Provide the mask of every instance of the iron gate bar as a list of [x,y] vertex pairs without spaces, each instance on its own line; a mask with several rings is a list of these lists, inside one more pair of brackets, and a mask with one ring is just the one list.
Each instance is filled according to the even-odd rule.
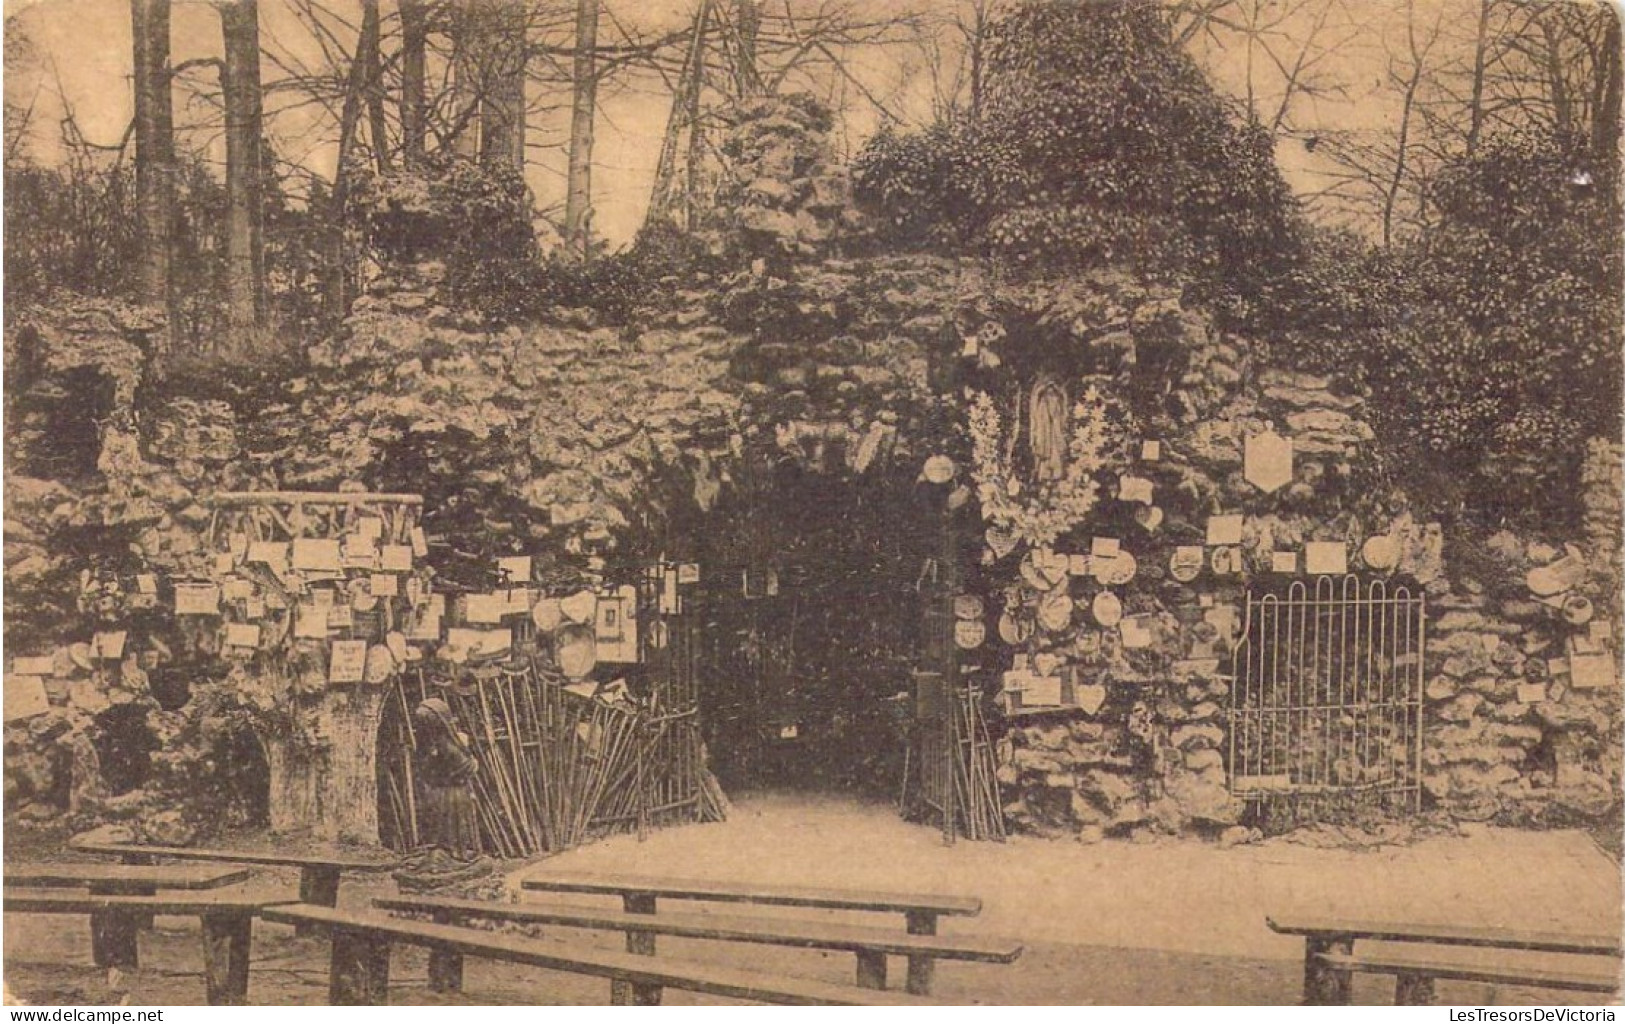
[[1359,579],[1349,574],[1339,584],[1330,577],[1316,578],[1313,596],[1302,581],[1293,581],[1285,596],[1248,594],[1244,627],[1234,649],[1228,767],[1231,792],[1251,799],[1333,793],[1404,793],[1414,808],[1420,805],[1425,595],[1375,579],[1363,591]]

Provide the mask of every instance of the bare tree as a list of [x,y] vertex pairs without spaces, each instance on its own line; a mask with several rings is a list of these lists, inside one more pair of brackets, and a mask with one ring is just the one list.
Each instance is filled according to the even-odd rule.
[[1327,163],[1322,175],[1329,183],[1308,197],[1315,208],[1338,210],[1368,219],[1383,246],[1393,245],[1407,229],[1427,222],[1426,182],[1443,155],[1430,134],[1430,113],[1442,104],[1460,112],[1443,93],[1434,94],[1443,62],[1440,51],[1445,39],[1444,9],[1438,8],[1431,23],[1422,23],[1415,10],[1415,0],[1404,0],[1396,38],[1386,38],[1381,90],[1394,98],[1395,109],[1390,124],[1376,129],[1323,131],[1314,138]]
[[585,259],[590,252],[591,190],[592,153],[598,79],[596,56],[599,9],[598,0],[578,0],[573,71],[574,84],[564,229],[565,249]]
[[390,150],[385,109],[385,91],[381,57],[379,0],[361,0],[362,17],[355,61],[363,67],[373,155],[377,169],[386,174],[391,168]]
[[479,57],[482,68],[480,113],[481,127],[480,159],[487,164],[503,163],[522,173],[525,159],[526,105],[525,100],[528,19],[525,6],[513,0],[484,0],[476,10],[486,23],[481,36],[488,49]]
[[918,40],[931,90],[930,117],[935,121],[946,121],[967,113],[973,118],[979,116],[982,104],[988,35],[995,13],[994,0],[969,0],[923,12]]
[[221,20],[224,55],[222,78],[226,149],[226,281],[228,326],[239,336],[261,323],[264,311],[262,105],[258,11],[257,0],[224,0],[216,5]]
[[[4,158],[7,168],[20,157],[29,138],[40,88],[37,87],[26,103],[8,93],[4,100],[4,116],[0,118],[0,127],[3,127],[5,146]],[[5,17],[3,37],[4,65],[7,75],[17,75],[23,67],[34,64],[37,59],[34,45],[19,23],[19,18],[14,14]]]
[[131,0],[134,85],[134,121],[136,210],[142,253],[138,277],[141,300],[157,306],[172,307],[171,274],[173,238],[175,154],[170,61],[170,0]]
[[1625,103],[1625,88],[1622,50],[1625,46],[1619,13],[1605,8],[1597,55],[1600,70],[1597,76],[1595,110],[1593,121],[1591,143],[1593,153],[1600,165],[1612,165],[1618,163],[1620,151],[1622,107]]
[[401,28],[400,58],[401,80],[400,113],[403,161],[409,166],[420,164],[426,153],[427,84],[426,67],[428,32],[428,11],[424,0],[400,0],[399,9]]
[[762,84],[757,65],[757,52],[761,23],[760,0],[736,0],[734,12],[734,32],[736,39],[736,89],[741,97],[753,96],[761,91]]
[[478,134],[482,80],[480,69],[480,55],[488,50],[482,34],[483,22],[468,5],[454,5],[451,26],[452,60],[451,108],[443,138],[458,156],[473,159],[477,156],[479,147]]
[[1597,125],[1617,117],[1618,102],[1609,107],[1610,91],[1617,95],[1620,60],[1619,15],[1610,4],[1583,0],[1530,0],[1517,6],[1504,44],[1507,54],[1492,85],[1517,106],[1516,115],[1520,121],[1542,124],[1559,136],[1594,141],[1599,137]]
[[1491,38],[1489,32],[1490,18],[1494,0],[1479,0],[1477,27],[1474,39],[1470,94],[1468,109],[1469,126],[1464,148],[1469,155],[1476,152],[1482,135],[1484,120],[1484,91],[1485,77],[1490,57]]
[[1302,101],[1346,97],[1349,89],[1340,68],[1350,45],[1366,27],[1366,10],[1350,10],[1345,0],[1173,0],[1168,6],[1168,19],[1176,39],[1212,69],[1230,63],[1238,50],[1241,54],[1241,81],[1236,84],[1248,109],[1261,125],[1276,135],[1314,134],[1315,128],[1294,124],[1293,113]]
[[1419,36],[1413,1],[1408,3],[1406,30],[1406,49],[1403,57],[1397,61],[1390,56],[1388,77],[1401,91],[1402,101],[1393,154],[1392,171],[1387,177],[1382,196],[1382,241],[1385,246],[1392,244],[1395,214],[1406,179],[1410,154],[1409,145],[1423,81],[1428,72],[1428,59],[1439,39],[1443,16],[1442,10],[1437,16],[1430,31]]

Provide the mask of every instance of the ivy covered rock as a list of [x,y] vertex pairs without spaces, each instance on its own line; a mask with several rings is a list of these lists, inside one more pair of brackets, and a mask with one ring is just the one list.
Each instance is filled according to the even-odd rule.
[[830,109],[808,93],[749,98],[726,112],[719,149],[725,160],[724,178],[718,186],[702,231],[715,250],[740,256],[811,257],[829,251],[841,233],[856,226],[846,168],[834,161],[828,136],[834,122]]
[[1274,165],[1272,146],[1264,130],[1237,117],[1173,40],[1161,11],[1135,0],[1082,4],[1035,0],[1017,5],[991,24],[986,70],[986,99],[977,117],[940,123],[914,135],[882,130],[855,162],[856,195],[872,211],[880,231],[897,242],[997,252],[1019,265],[1129,266],[1149,276],[1182,275],[1209,297],[1246,305],[1295,252],[1288,189]]

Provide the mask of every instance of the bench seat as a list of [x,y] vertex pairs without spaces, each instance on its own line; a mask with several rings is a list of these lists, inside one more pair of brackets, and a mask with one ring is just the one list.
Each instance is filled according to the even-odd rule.
[[217,861],[267,866],[314,867],[363,872],[386,870],[397,865],[392,861],[324,853],[319,854],[268,850],[248,850],[166,846],[81,840],[69,842],[70,848],[80,852],[135,858]]
[[79,852],[118,856],[125,865],[151,865],[162,859],[235,863],[262,866],[297,867],[300,872],[300,900],[307,903],[336,906],[341,872],[381,872],[397,866],[397,862],[333,853],[303,853],[295,851],[222,849],[218,848],[164,846],[90,840],[70,840],[69,847]]
[[89,913],[111,910],[136,910],[158,915],[194,916],[251,912],[270,905],[297,902],[291,897],[267,897],[231,892],[196,895],[169,893],[149,896],[121,894],[91,894],[54,890],[34,890],[22,888],[6,888],[3,893],[4,911],[20,913]]
[[99,967],[138,968],[138,922],[153,915],[194,916],[200,918],[206,994],[208,1005],[241,1005],[246,1003],[253,919],[264,907],[283,901],[273,897],[255,897],[240,893],[222,893],[197,896],[170,893],[161,895],[99,894],[7,888],[3,894],[3,912],[27,914],[87,914],[91,916],[93,958]]
[[1612,994],[1620,990],[1620,978],[1617,965],[1587,971],[1574,969],[1556,970],[1545,967],[1502,964],[1472,964],[1394,953],[1361,952],[1350,954],[1326,952],[1317,955],[1320,961],[1334,970],[1361,973],[1394,975],[1401,980],[1396,992],[1396,1005],[1429,1005],[1432,1000],[1432,980],[1437,979],[1524,986],[1557,990]]
[[122,893],[153,896],[158,890],[208,890],[237,884],[248,880],[250,873],[243,869],[227,869],[202,865],[150,866],[95,864],[8,864],[2,869],[6,887],[20,886],[34,888],[83,888],[95,893]]
[[[535,923],[602,930],[727,941],[849,951],[858,955],[857,982],[861,987],[884,989],[886,981],[886,955],[896,955],[1010,964],[1022,954],[1022,944],[1010,940],[916,935],[900,931],[828,922],[773,918],[752,918],[695,914],[645,914],[574,906],[418,897],[382,897],[373,899],[374,906],[388,910],[434,914],[436,920],[453,923],[472,918]],[[652,954],[652,947],[640,951]]]
[[263,918],[270,922],[330,928],[332,953],[329,999],[333,1005],[382,1004],[387,1001],[390,945],[398,942],[447,952],[611,979],[626,986],[616,989],[616,1000],[645,1005],[658,1004],[664,987],[729,998],[785,1005],[931,1005],[928,1001],[902,993],[870,990],[634,954],[606,952],[567,952],[533,939],[491,933],[453,925],[408,920],[382,914],[296,904],[265,908]]
[[[1312,917],[1267,916],[1266,925],[1277,933],[1304,937],[1304,1003],[1308,1005],[1345,1005],[1351,1000],[1351,978],[1354,973],[1395,975],[1395,1005],[1424,1005],[1432,1003],[1436,979],[1455,980],[1613,994],[1619,990],[1621,938],[1617,934],[1520,930],[1514,928]],[[1426,950],[1427,946],[1500,950],[1505,954],[1492,961],[1474,963],[1441,959]],[[1400,944],[1398,950],[1355,948],[1361,940]]]
[[[659,899],[752,904],[832,910],[903,914],[909,934],[935,936],[939,916],[976,916],[983,905],[978,897],[928,893],[902,893],[674,878],[583,873],[545,873],[526,878],[521,884],[525,890],[620,896],[626,913],[655,915]],[[906,990],[918,994],[929,994],[933,983],[935,960],[929,955],[909,955]],[[646,932],[628,934],[628,950],[645,953],[652,949],[653,936]]]
[[1393,921],[1339,920],[1328,918],[1266,917],[1267,926],[1277,933],[1293,935],[1343,936],[1377,941],[1422,943],[1485,948],[1518,949],[1545,952],[1618,956],[1621,952],[1621,935],[1597,933],[1551,932],[1495,927],[1462,926],[1439,924],[1414,924]]
[[695,879],[672,879],[637,876],[547,874],[524,879],[523,889],[608,895],[642,895],[671,899],[749,903],[824,909],[911,913],[953,916],[975,916],[981,912],[980,898],[954,895],[878,892],[790,886],[745,884]]

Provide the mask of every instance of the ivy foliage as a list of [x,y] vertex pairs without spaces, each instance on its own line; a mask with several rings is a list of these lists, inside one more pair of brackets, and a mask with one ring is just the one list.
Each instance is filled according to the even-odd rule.
[[535,231],[529,189],[516,169],[433,154],[422,168],[381,175],[359,168],[350,214],[364,244],[382,263],[400,265],[435,259],[445,264],[444,297],[456,309],[479,314],[498,324],[554,321],[560,309],[591,310],[601,323],[628,323],[638,310],[661,305],[673,277],[683,283],[708,270],[709,262],[700,243],[671,229],[658,228],[643,233],[629,250],[585,261],[542,253]]
[[1473,157],[1457,161],[1440,176],[1432,197],[1441,217],[1437,226],[1410,248],[1392,256],[1384,327],[1361,349],[1384,432],[1407,443],[1460,485],[1462,501],[1492,509],[1554,509],[1564,504],[1583,438],[1620,434],[1622,329],[1620,303],[1622,276],[1618,233],[1606,227],[1621,222],[1616,169],[1585,146],[1523,132],[1499,139]]
[[980,250],[1047,267],[1126,265],[1152,277],[1178,277],[1245,315],[1249,298],[1296,253],[1293,205],[1266,132],[1238,116],[1173,40],[1157,6],[1143,0],[1110,0],[1091,4],[1030,0],[993,25],[989,42],[985,100],[980,118],[943,122],[917,134],[881,132],[855,162],[856,196],[875,213],[883,235],[896,244]]

